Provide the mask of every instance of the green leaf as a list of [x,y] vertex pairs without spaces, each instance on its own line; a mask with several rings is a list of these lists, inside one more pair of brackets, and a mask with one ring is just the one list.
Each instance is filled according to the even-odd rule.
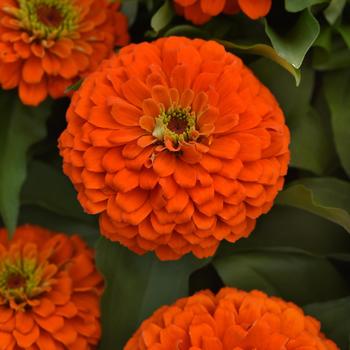
[[291,161],[290,165],[299,168],[311,171],[316,174],[321,175],[332,166],[334,154],[333,149],[332,136],[329,131],[329,126],[327,120],[318,113],[316,109],[306,107],[303,113],[294,115],[293,118],[289,118],[289,124],[291,131],[291,144],[290,148],[291,152]]
[[331,1],[328,7],[325,9],[324,14],[324,15],[328,22],[332,25],[336,22],[340,15],[341,15],[346,3],[346,0],[331,0]]
[[158,32],[168,25],[174,17],[174,13],[171,2],[168,0],[166,0],[164,3],[153,16],[151,20],[151,27],[157,32]]
[[277,199],[278,204],[291,206],[309,211],[310,212],[323,217],[340,225],[350,233],[350,183],[345,181],[334,178],[310,178],[297,181],[291,184],[283,191],[279,195]]
[[234,243],[222,242],[216,255],[219,256],[230,255],[233,249],[236,252],[243,250],[278,247],[284,246],[304,250],[314,254],[318,254],[327,255],[339,253],[346,253],[350,251],[350,236],[344,228],[324,218],[311,213],[304,210],[289,206],[285,206],[275,205],[267,215],[264,215],[258,219],[256,227],[248,239],[241,239]]
[[100,234],[99,233],[99,228],[97,216],[90,216],[94,220],[90,222],[78,220],[78,219],[57,214],[42,207],[31,205],[22,205],[20,211],[18,225],[26,224],[29,223],[45,227],[53,231],[60,232],[67,234],[77,234],[88,243],[93,248],[95,243]]
[[250,250],[234,252],[229,256],[214,259],[213,263],[225,285],[232,286],[245,290],[249,290],[256,289],[261,290],[271,295],[278,296],[301,305],[316,301],[318,302],[345,296],[350,292],[349,285],[346,280],[333,266],[326,258],[320,256],[316,256],[300,250],[283,248]]
[[350,297],[346,297],[341,299],[333,300],[321,303],[313,303],[305,306],[304,309],[306,313],[311,315],[318,319],[321,322],[322,330],[326,335],[328,337],[334,340],[341,349],[350,349],[350,302]]
[[28,151],[32,145],[45,137],[46,133],[46,120],[50,111],[50,103],[43,103],[38,107],[35,108],[24,106],[17,97],[13,93],[0,92],[0,103],[2,110],[0,121],[0,213],[7,229],[12,233],[16,226],[20,204],[19,200],[21,187],[26,178],[27,168]]
[[244,45],[240,45],[224,40],[219,40],[219,42],[229,49],[251,54],[259,55],[267,58],[278,64],[290,73],[295,79],[297,86],[300,82],[300,71],[294,67],[285,59],[275,51],[272,47],[265,44]]
[[138,7],[138,0],[129,0],[125,1],[125,0],[122,3],[121,7],[121,11],[127,16],[128,20],[128,26],[131,27],[135,21],[136,17],[137,17]]
[[342,37],[348,48],[350,48],[350,25],[340,24],[342,25],[337,26],[336,29],[340,34]]
[[292,12],[298,12],[303,10],[316,4],[324,3],[325,2],[329,2],[329,0],[285,0],[285,7],[287,11]]
[[94,220],[93,216],[85,214],[77,199],[77,194],[68,178],[63,173],[61,169],[57,169],[45,163],[37,161],[32,161],[29,166],[27,179],[23,186],[21,196],[21,203],[25,205],[35,205],[48,210],[54,213],[82,221],[93,222]]
[[191,256],[185,256],[180,261],[164,262],[159,261],[152,253],[141,257],[116,243],[111,242],[102,237],[98,242],[96,250],[96,258],[98,267],[105,277],[107,285],[102,302],[102,326],[103,332],[100,350],[108,350],[113,348],[122,349],[126,342],[144,319],[162,305],[173,303],[177,299],[188,295],[189,276],[194,271],[206,264],[208,260],[199,260]]
[[318,22],[310,11],[311,10],[304,10],[301,14],[296,24],[289,32],[286,36],[282,36],[274,31],[265,20],[265,31],[271,41],[273,46],[279,55],[290,63],[296,68],[300,67],[306,54],[317,38],[320,31],[320,26]]
[[254,72],[273,92],[280,104],[282,109],[286,115],[287,123],[291,131],[291,166],[307,170],[317,174],[323,174],[334,162],[335,152],[330,127],[329,116],[318,113],[315,109],[310,107],[311,100],[311,96],[314,86],[314,72],[310,69],[303,68],[302,73],[302,79],[299,87],[296,87],[286,72],[282,70],[279,66],[270,64],[267,60],[259,60],[250,65]]
[[205,39],[209,38],[209,34],[200,28],[191,25],[185,24],[183,25],[178,25],[170,28],[164,33],[163,34],[164,37],[173,36],[183,36],[195,38],[205,38]]
[[326,75],[324,83],[324,91],[331,113],[331,118],[336,147],[341,163],[350,178],[350,135],[349,118],[350,102],[349,98],[350,90],[350,72],[348,69],[345,71],[333,72]]

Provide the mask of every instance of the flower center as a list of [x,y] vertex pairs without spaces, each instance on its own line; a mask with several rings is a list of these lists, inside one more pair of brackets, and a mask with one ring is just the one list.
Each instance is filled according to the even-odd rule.
[[69,37],[75,30],[78,24],[79,10],[73,6],[73,1],[69,0],[17,0],[19,4],[19,9],[11,12],[20,22],[23,28],[31,35],[33,39],[45,40],[50,39],[57,39],[61,37]]
[[176,146],[180,142],[192,140],[193,136],[193,132],[195,131],[195,114],[191,111],[189,107],[187,108],[172,106],[167,111],[163,111],[156,119],[156,125],[153,131],[153,136],[162,141],[165,139],[171,139]]
[[[51,277],[56,273],[57,268],[45,261],[40,263],[37,261],[36,257],[29,258],[21,256],[25,250],[21,251],[16,246],[16,251],[10,251],[9,256],[0,261],[0,305],[10,303],[14,303],[19,307],[24,308],[29,300],[38,296],[46,291],[50,290],[51,286],[54,281]],[[31,248],[27,248],[26,253]],[[14,252],[16,254],[10,254]]]
[[26,283],[26,278],[20,274],[18,273],[13,273],[8,276],[7,283],[7,287],[10,289],[14,289],[21,288],[25,287]]
[[38,20],[48,27],[57,27],[61,24],[63,20],[63,16],[57,8],[49,6],[45,4],[38,6],[37,10],[37,14]]

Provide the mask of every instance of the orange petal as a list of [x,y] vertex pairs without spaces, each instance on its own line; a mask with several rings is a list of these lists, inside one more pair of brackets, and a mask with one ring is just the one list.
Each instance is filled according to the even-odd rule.
[[40,83],[36,84],[28,84],[22,80],[20,83],[19,88],[19,95],[21,100],[24,104],[36,106],[40,104],[46,98],[48,93],[46,83],[44,79]]
[[241,9],[246,15],[252,19],[258,19],[258,18],[266,16],[270,10],[272,4],[272,0],[238,0],[239,5]]
[[40,59],[35,57],[32,57],[25,61],[25,62],[23,66],[22,75],[23,78],[26,83],[33,84],[39,83],[43,77],[44,71],[42,67],[41,61]]
[[[200,0],[201,6],[201,8],[203,12],[212,16],[215,16],[222,12],[224,8],[226,0],[202,0],[201,2]],[[217,349],[212,349],[215,350]]]
[[216,157],[218,157],[228,159],[234,159],[238,153],[240,148],[240,143],[231,137],[221,137],[219,138],[215,138],[210,146],[209,152],[208,153]]

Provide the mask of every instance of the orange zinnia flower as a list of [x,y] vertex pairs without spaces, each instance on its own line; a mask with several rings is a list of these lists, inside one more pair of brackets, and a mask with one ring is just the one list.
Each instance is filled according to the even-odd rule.
[[78,236],[69,237],[65,235],[51,232],[43,228],[26,224],[17,229],[13,239],[8,241],[5,229],[0,229],[0,348],[6,350],[20,350],[24,349],[39,350],[86,350],[95,349],[100,337],[99,303],[103,285],[102,277],[95,268],[92,251],[84,244]]
[[282,187],[289,159],[289,132],[285,124],[283,114],[272,94],[255,77],[239,58],[225,51],[224,47],[212,41],[194,40],[176,37],[170,37],[147,43],[129,45],[101,66],[100,70],[90,75],[74,95],[67,115],[68,125],[58,142],[64,162],[64,172],[69,176],[79,193],[77,197],[88,213],[101,213],[100,224],[102,233],[111,240],[118,241],[138,253],[154,250],[160,259],[176,259],[191,251],[200,259],[214,254],[221,240],[235,241],[250,234],[254,227],[256,218],[270,209],[278,192]]
[[209,21],[213,16],[217,16],[221,13],[230,14],[234,14],[241,11],[252,19],[257,19],[266,16],[270,10],[272,2],[272,0],[174,0],[175,8],[178,13],[194,23],[194,24],[199,25],[203,24]]
[[156,311],[149,319],[145,320],[124,348],[124,350],[171,350],[175,349],[188,350],[263,350],[267,349],[300,350],[322,349],[327,350],[339,350],[333,341],[326,338],[320,331],[320,323],[312,317],[304,315],[303,310],[294,304],[275,297],[270,297],[259,291],[246,292],[231,288],[223,288],[216,296],[209,291],[202,291],[190,297],[181,299],[171,306],[164,306]]
[[19,95],[23,103],[30,105],[37,105],[49,95],[54,98],[62,97],[66,88],[72,84],[78,77],[85,76],[88,72],[93,71],[102,60],[111,54],[115,44],[122,45],[128,43],[127,22],[126,17],[117,11],[118,4],[110,4],[108,0],[0,0],[0,84],[3,89],[11,89],[19,86]]

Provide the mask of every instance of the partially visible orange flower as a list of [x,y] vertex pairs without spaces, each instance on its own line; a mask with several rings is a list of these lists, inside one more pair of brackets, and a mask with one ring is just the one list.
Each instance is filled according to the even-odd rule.
[[7,350],[90,350],[95,349],[100,337],[100,319],[99,303],[103,285],[103,281],[94,264],[93,253],[82,241],[78,236],[67,236],[63,234],[54,233],[40,227],[25,224],[17,229],[13,239],[8,242],[7,233],[4,229],[0,229],[0,349]]
[[98,71],[90,75],[73,97],[67,116],[68,126],[59,139],[60,154],[63,158],[63,168],[79,193],[78,198],[86,211],[93,214],[100,213],[100,226],[103,235],[128,247],[139,254],[154,250],[160,259],[171,260],[190,252],[200,258],[214,254],[221,240],[235,241],[250,234],[254,228],[257,217],[269,211],[278,192],[283,186],[283,178],[286,173],[289,159],[289,132],[278,104],[268,89],[261,84],[239,58],[225,51],[224,47],[212,41],[192,40],[186,38],[170,37],[147,43],[129,45],[108,61],[104,62]]
[[11,89],[19,86],[19,96],[24,104],[37,105],[49,95],[54,98],[62,97],[66,88],[79,78],[94,70],[102,60],[111,54],[115,45],[125,45],[129,40],[126,17],[117,10],[119,4],[110,4],[108,0],[0,0],[0,84],[3,89]]
[[149,319],[145,320],[124,348],[126,350],[253,350],[339,350],[335,343],[324,336],[320,331],[320,323],[315,318],[305,315],[301,309],[294,304],[275,297],[269,297],[261,291],[246,292],[231,288],[223,288],[216,296],[208,291],[202,291],[190,297],[181,299],[171,306],[164,306],[155,312]]
[[173,0],[177,12],[188,20],[192,21],[194,24],[199,25],[203,24],[209,21],[213,16],[217,16],[221,13],[230,14],[234,14],[241,11],[250,18],[254,20],[267,15],[271,8],[272,0]]

